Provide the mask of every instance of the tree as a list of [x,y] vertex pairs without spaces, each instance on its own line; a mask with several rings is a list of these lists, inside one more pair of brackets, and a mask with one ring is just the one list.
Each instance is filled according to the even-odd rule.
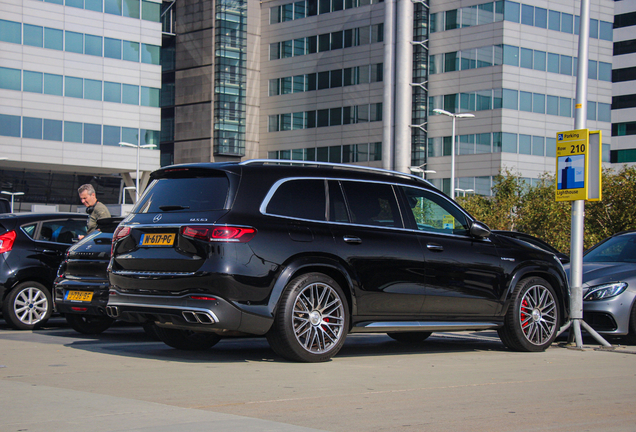
[[586,203],[586,223],[585,228],[586,238],[590,240],[590,246],[607,237],[618,232],[636,228],[636,166],[623,166],[618,173],[607,169],[603,171],[602,184],[602,201]]
[[[534,187],[526,184],[518,174],[506,168],[494,179],[492,197],[476,196],[457,199],[475,218],[485,223],[492,229],[514,230],[528,233],[544,240],[565,253],[569,253],[571,224],[571,202],[556,202],[555,197],[555,174],[544,173]],[[611,169],[604,169],[602,175],[602,201],[585,202],[585,214],[584,247],[587,249],[603,239],[618,232],[636,228],[636,167],[623,166],[618,173]]]
[[475,217],[488,225],[491,229],[508,230],[514,230],[517,225],[518,217],[518,211],[521,205],[523,195],[525,188],[525,183],[518,173],[514,173],[506,168],[496,176],[494,180],[494,184],[492,188],[493,196],[487,197],[476,195],[458,198],[457,201],[463,206]]

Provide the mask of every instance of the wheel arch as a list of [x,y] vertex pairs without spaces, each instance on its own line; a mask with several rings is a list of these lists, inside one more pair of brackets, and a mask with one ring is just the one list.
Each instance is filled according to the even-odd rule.
[[280,299],[286,286],[292,280],[299,276],[314,272],[322,273],[334,279],[341,287],[347,299],[349,312],[352,316],[355,312],[356,308],[354,290],[355,280],[345,266],[337,259],[333,257],[323,256],[303,256],[293,258],[286,264],[284,269],[276,280],[268,302],[268,309],[272,316],[274,316],[279,305]]
[[20,270],[9,279],[5,285],[5,289],[1,301],[5,301],[10,292],[14,290],[16,286],[24,282],[36,282],[41,284],[48,290],[51,295],[53,295],[53,281],[48,279],[42,275],[41,269],[35,268],[28,268]]
[[539,277],[545,279],[553,288],[558,298],[560,310],[561,324],[567,321],[569,316],[569,287],[567,278],[564,272],[554,268],[538,264],[532,264],[516,270],[511,279],[507,292],[503,311],[501,315],[505,315],[512,301],[512,295],[515,289],[521,281],[530,277]]

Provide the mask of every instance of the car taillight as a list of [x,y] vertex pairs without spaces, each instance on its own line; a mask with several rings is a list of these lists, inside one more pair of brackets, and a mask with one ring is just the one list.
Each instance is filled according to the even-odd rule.
[[112,238],[111,249],[111,257],[112,255],[114,250],[114,246],[117,241],[129,235],[131,230],[130,227],[126,226],[118,226],[115,231]]
[[16,232],[12,230],[0,235],[0,253],[3,253],[11,251],[15,240],[16,238]]
[[250,241],[256,234],[256,229],[249,227],[227,226],[202,226],[197,225],[193,226],[185,226],[181,228],[181,235],[191,238],[212,242],[232,242],[245,243]]

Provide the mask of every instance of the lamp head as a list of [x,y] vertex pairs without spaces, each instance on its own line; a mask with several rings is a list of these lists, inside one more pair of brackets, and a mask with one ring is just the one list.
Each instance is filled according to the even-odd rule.
[[448,111],[441,109],[435,109],[432,111],[436,113],[453,117],[454,115]]

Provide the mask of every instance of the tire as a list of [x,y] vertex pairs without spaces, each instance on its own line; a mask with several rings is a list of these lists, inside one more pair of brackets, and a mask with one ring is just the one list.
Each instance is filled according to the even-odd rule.
[[555,291],[547,281],[539,277],[531,277],[522,280],[515,289],[512,296],[512,302],[506,314],[503,327],[497,331],[504,345],[513,351],[530,352],[540,352],[546,350],[555,339],[560,322],[560,311]]
[[39,328],[45,324],[51,316],[53,309],[53,304],[51,295],[48,289],[38,282],[33,282],[27,281],[19,284],[11,291],[4,301],[2,307],[3,316],[6,322],[14,328],[22,330],[33,330]]
[[215,333],[201,332],[196,332],[188,330],[177,329],[155,326],[156,333],[160,340],[170,347],[182,350],[193,351],[200,351],[209,349],[220,341],[221,337]]
[[392,332],[387,334],[389,337],[399,342],[404,343],[413,344],[420,343],[426,340],[433,332]]
[[275,315],[274,324],[266,336],[271,348],[280,356],[289,360],[303,362],[324,362],[336,355],[343,346],[349,326],[349,312],[347,300],[341,288],[332,278],[320,273],[308,273],[292,280],[287,286],[281,298]]
[[115,320],[109,317],[105,316],[74,314],[66,314],[65,318],[68,324],[76,331],[81,334],[92,335],[99,334],[107,330],[113,324]]
[[153,323],[155,322],[147,322],[142,324],[142,327],[145,333],[152,339],[156,341],[161,341],[161,339],[158,334],[157,331],[157,326]]

